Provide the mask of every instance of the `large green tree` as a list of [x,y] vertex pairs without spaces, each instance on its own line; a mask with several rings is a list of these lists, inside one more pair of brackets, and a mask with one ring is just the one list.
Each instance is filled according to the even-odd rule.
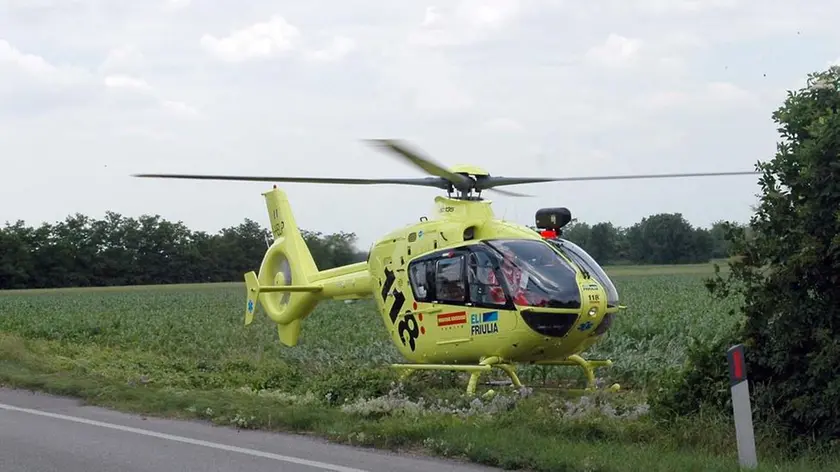
[[789,92],[783,105],[772,115],[781,136],[775,157],[767,163],[759,163],[760,202],[750,222],[751,237],[744,228],[731,227],[729,231],[733,252],[740,257],[730,264],[732,272],[725,278],[719,275],[709,283],[710,291],[719,296],[739,295],[743,300],[743,321],[730,338],[695,354],[683,378],[663,401],[676,411],[694,410],[699,402],[726,405],[726,367],[723,349],[732,342],[743,342],[754,394],[755,413],[759,419],[779,425],[796,439],[836,439],[840,434],[840,374],[840,236],[840,68],[834,67],[826,71],[809,75],[806,87]]
[[727,237],[728,230],[726,229],[730,226],[742,226],[734,222],[724,221],[716,221],[708,231],[711,238],[712,247],[711,252],[711,257],[715,259],[721,259],[729,257],[731,255],[732,243]]
[[602,222],[593,225],[589,231],[587,246],[587,250],[593,258],[599,261],[609,262],[618,259],[621,236],[619,229],[609,222]]
[[706,234],[699,234],[685,218],[681,213],[665,214],[663,213],[644,218],[638,223],[628,229],[626,233],[628,256],[631,260],[643,263],[658,264],[690,263],[708,261],[711,250],[710,237]]
[[591,227],[588,223],[582,222],[574,218],[562,229],[562,237],[577,244],[582,247],[587,248],[589,245],[591,231]]

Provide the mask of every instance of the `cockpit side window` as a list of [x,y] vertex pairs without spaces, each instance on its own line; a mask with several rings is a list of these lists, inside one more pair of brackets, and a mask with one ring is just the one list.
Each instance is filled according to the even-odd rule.
[[409,266],[409,277],[415,301],[426,302],[431,301],[433,296],[432,283],[430,283],[433,279],[429,276],[433,267],[433,261],[425,260],[412,262]]
[[438,259],[435,263],[435,288],[437,300],[442,302],[465,303],[467,294],[466,285],[464,274],[465,256],[460,254],[460,256]]
[[496,271],[494,262],[486,251],[475,251],[470,253],[468,268],[469,298],[471,302],[479,306],[492,307],[501,307],[507,305],[507,298],[499,276]]

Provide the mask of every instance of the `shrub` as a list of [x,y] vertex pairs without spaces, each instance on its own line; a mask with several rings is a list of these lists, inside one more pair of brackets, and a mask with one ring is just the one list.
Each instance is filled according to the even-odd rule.
[[745,319],[730,338],[694,351],[687,369],[655,398],[655,412],[692,413],[702,404],[718,408],[729,407],[720,392],[728,392],[725,350],[729,341],[742,340],[746,347],[746,356],[757,421],[773,421],[793,438],[822,441],[840,437],[840,417],[835,410],[840,403],[840,377],[836,374],[840,359],[840,194],[840,67],[833,67],[825,72],[809,74],[806,87],[788,92],[785,103],[772,114],[781,135],[774,160],[759,164],[761,195],[748,229],[728,227],[728,236],[737,259],[729,264],[731,270],[726,280],[718,274],[706,284],[714,296],[723,297],[737,294],[743,297],[741,309]]

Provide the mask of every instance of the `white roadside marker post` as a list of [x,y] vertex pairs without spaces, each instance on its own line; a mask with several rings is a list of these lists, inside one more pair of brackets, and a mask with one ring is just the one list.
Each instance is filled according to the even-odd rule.
[[746,372],[746,368],[743,344],[737,344],[727,350],[733,411],[739,460],[741,467],[752,468],[757,467],[757,460],[751,409],[751,404]]

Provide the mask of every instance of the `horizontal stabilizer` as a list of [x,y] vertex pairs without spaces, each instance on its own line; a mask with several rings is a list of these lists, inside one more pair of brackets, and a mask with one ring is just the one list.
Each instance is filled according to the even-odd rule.
[[323,287],[316,285],[299,285],[277,286],[272,285],[270,286],[259,286],[259,292],[264,292],[268,293],[277,292],[318,292],[323,290]]
[[260,293],[293,292],[319,292],[323,290],[323,287],[318,285],[259,285],[257,274],[252,271],[245,274],[245,278],[247,294],[247,300],[245,318],[245,325],[249,325],[253,320],[253,315],[256,309]]

